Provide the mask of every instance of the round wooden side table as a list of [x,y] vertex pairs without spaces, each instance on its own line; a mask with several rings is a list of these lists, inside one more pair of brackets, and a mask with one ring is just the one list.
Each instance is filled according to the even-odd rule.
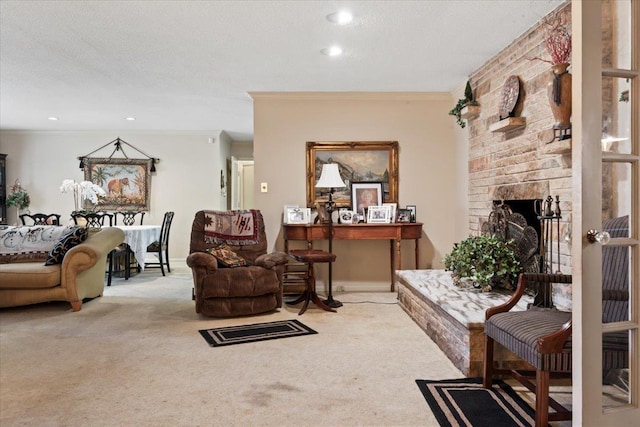
[[305,301],[298,315],[302,315],[308,308],[310,301],[314,303],[320,308],[327,311],[336,312],[336,310],[328,306],[321,301],[316,292],[316,284],[314,272],[314,263],[327,263],[334,262],[336,258],[334,254],[320,250],[290,250],[288,254],[298,261],[307,264],[306,288],[300,296],[294,300],[286,303],[292,305]]

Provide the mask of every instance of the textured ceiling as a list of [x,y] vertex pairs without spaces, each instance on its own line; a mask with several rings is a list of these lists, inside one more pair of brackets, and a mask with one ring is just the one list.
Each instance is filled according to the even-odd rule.
[[[235,140],[252,140],[253,131],[252,104],[248,91],[450,91],[463,84],[467,76],[556,7],[562,0],[458,1],[23,1],[1,0],[0,5],[0,129],[31,130],[224,130]],[[341,27],[326,20],[326,15],[345,8],[354,13],[354,23]],[[319,50],[333,44],[340,44],[346,53],[340,57],[326,57]],[[136,117],[137,121],[124,121],[127,116]],[[56,122],[46,119],[51,116],[60,117]]]

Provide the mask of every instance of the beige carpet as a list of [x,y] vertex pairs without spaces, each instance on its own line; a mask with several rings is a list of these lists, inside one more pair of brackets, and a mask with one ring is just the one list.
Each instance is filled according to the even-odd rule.
[[[334,296],[346,304],[336,313],[321,311],[313,306],[302,316],[297,316],[298,308],[286,307],[270,314],[225,320],[201,317],[194,312],[190,271],[184,267],[174,267],[174,272],[163,279],[158,270],[147,271],[127,281],[116,278],[101,298],[86,302],[80,312],[73,313],[65,302],[0,310],[0,426],[397,426],[433,426],[437,424],[414,381],[419,378],[432,379],[458,378],[463,376],[428,337],[397,305],[394,293],[339,293]],[[319,334],[215,348],[209,347],[197,330],[207,328],[282,320],[299,319]]]

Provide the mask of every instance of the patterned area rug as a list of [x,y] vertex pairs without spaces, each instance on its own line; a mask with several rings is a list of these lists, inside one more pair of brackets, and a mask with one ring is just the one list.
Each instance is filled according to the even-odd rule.
[[318,333],[297,320],[288,320],[286,321],[280,321],[246,325],[199,330],[200,333],[209,344],[214,347],[259,341],[314,334]]
[[492,389],[483,389],[481,378],[463,378],[465,379],[442,380],[415,380],[435,416],[441,426],[454,427],[460,426],[489,427],[533,426],[535,420],[534,411],[509,385],[499,380],[494,380]]

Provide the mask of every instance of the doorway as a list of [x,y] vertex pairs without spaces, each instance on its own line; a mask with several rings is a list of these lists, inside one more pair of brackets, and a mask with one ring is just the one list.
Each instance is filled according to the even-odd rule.
[[231,209],[250,209],[254,208],[254,194],[253,190],[254,186],[254,160],[240,160],[232,156],[232,171],[231,175],[232,179],[231,185],[232,189]]

